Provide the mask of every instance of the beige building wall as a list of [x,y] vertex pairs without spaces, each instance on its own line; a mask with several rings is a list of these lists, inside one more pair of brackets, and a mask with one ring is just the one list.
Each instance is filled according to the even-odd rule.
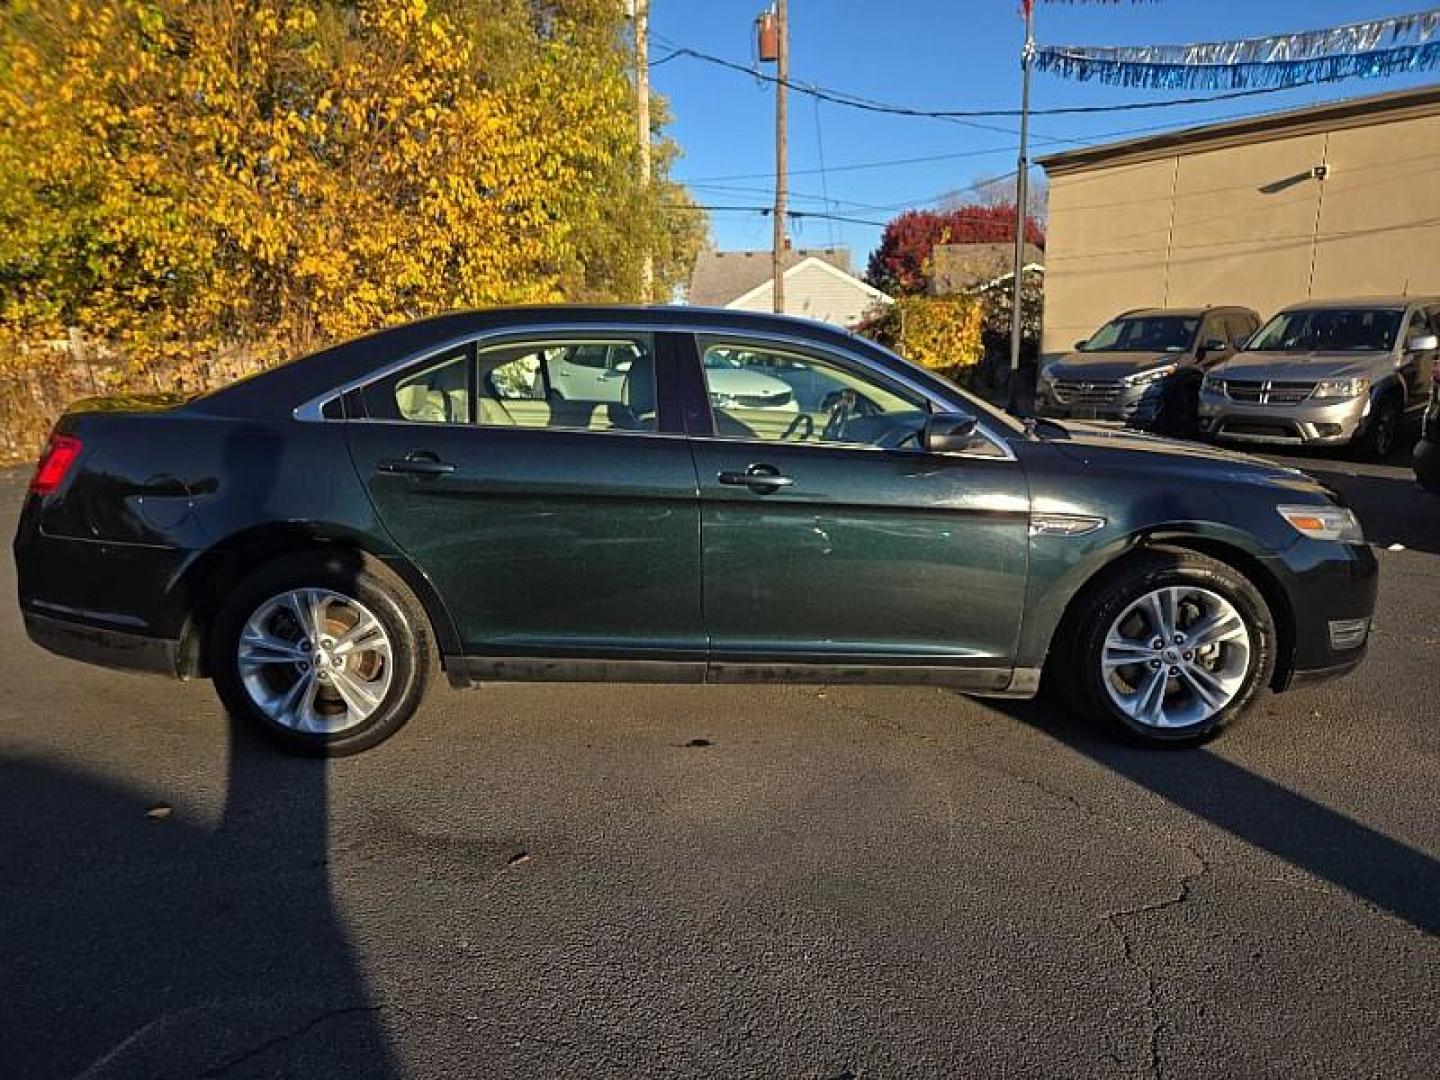
[[[1144,306],[1245,305],[1267,317],[1283,305],[1313,297],[1440,293],[1440,114],[1389,121],[1380,113],[1355,126],[1275,133],[1265,138],[1222,145],[1216,136],[1163,154],[1133,155],[1076,169],[1052,169],[1043,352],[1060,353],[1122,310]],[[1321,163],[1329,167],[1325,180],[1315,179],[1311,171]]]

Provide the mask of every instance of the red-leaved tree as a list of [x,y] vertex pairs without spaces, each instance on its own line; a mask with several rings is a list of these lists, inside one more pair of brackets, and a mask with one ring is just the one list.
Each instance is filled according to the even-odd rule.
[[[915,294],[928,289],[932,268],[931,253],[937,243],[1013,243],[1015,232],[1015,212],[1013,204],[993,205],[966,205],[944,210],[908,210],[893,219],[886,226],[880,245],[870,256],[866,277],[872,285],[892,295]],[[1035,217],[1026,217],[1026,240],[1043,248],[1045,241],[1043,226]]]

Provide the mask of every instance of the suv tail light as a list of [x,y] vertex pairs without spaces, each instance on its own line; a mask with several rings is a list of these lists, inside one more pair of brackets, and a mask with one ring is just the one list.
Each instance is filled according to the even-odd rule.
[[38,461],[36,469],[29,485],[29,492],[43,496],[53,493],[63,481],[83,449],[81,440],[75,437],[52,433],[48,442]]

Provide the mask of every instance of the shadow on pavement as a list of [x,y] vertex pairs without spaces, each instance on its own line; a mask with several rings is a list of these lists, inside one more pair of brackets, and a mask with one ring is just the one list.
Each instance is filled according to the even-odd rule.
[[987,703],[1203,820],[1338,887],[1432,935],[1440,935],[1440,862],[1321,804],[1228,761],[1204,747],[1185,750],[1149,750],[1123,744],[1087,723],[1072,721],[1041,702],[996,702]]
[[331,894],[328,873],[327,763],[281,756],[232,733],[224,816],[213,830],[186,821],[183,808],[153,816],[154,801],[66,766],[22,758],[0,762],[0,857],[5,867],[0,924],[0,1073],[7,1076],[190,1077],[265,1075],[394,1076],[389,1050]]
[[1296,466],[1341,493],[1360,518],[1368,541],[1383,548],[1398,543],[1409,549],[1440,555],[1440,496],[1422,490],[1411,476],[1393,477],[1358,474],[1337,469],[1333,462],[1317,461],[1296,461]]

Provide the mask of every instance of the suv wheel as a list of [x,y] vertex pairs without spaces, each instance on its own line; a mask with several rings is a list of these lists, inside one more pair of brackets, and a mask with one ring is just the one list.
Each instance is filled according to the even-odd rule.
[[1371,460],[1383,460],[1388,458],[1394,450],[1398,441],[1403,418],[1403,409],[1400,401],[1394,394],[1388,394],[1377,403],[1369,424],[1357,438],[1357,448],[1363,456]]
[[400,729],[420,705],[428,675],[430,647],[426,617],[405,586],[386,569],[354,552],[298,555],[264,566],[232,590],[216,619],[210,642],[210,665],[218,695],[232,716],[293,752],[341,757],[375,746]]
[[1081,601],[1073,652],[1068,656],[1069,698],[1077,713],[1104,717],[1135,741],[1155,745],[1191,744],[1206,740],[1237,718],[1269,681],[1275,662],[1275,627],[1265,600],[1247,578],[1222,562],[1190,552],[1155,549],[1128,562]]

